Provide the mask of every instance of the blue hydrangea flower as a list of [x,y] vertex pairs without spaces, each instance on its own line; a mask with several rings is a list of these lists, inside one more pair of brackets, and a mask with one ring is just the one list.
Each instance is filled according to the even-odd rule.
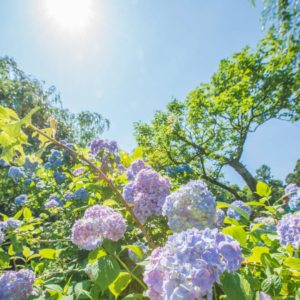
[[5,240],[5,234],[4,234],[0,232],[0,244],[2,244]]
[[24,183],[24,184],[29,185],[31,184],[32,180],[33,179],[29,178],[25,180]]
[[88,200],[89,196],[89,193],[84,189],[86,188],[81,188],[77,190],[74,193],[74,199],[76,200],[80,200],[84,201]]
[[4,222],[0,221],[0,232],[3,232],[7,230],[8,226],[6,222]]
[[22,194],[22,195],[19,196],[15,198],[15,203],[20,206],[22,206],[28,199],[27,195]]
[[213,292],[213,286],[215,282],[220,283],[220,275],[226,270],[235,272],[240,268],[244,259],[242,255],[239,243],[231,237],[218,232],[217,229],[212,230],[207,229],[200,231],[194,228],[169,236],[167,243],[163,248],[158,248],[153,251],[150,258],[150,263],[145,267],[144,281],[148,287],[146,294],[151,299],[185,299],[189,300],[206,298],[212,300]]
[[59,173],[56,171],[54,171],[53,174],[53,176],[58,184],[64,183],[66,179],[64,174],[63,173]]
[[33,162],[35,163],[30,162],[28,155],[27,157],[26,155],[25,162],[22,167],[24,168],[25,172],[31,176],[34,174],[39,164],[39,161]]
[[0,159],[0,166],[4,167],[8,167],[10,165],[8,163],[1,158]]
[[16,183],[17,182],[18,182],[20,178],[24,178],[25,177],[25,173],[23,172],[21,168],[17,167],[14,167],[14,166],[10,168],[8,172],[8,176],[12,177]]
[[140,159],[139,159],[135,161],[129,166],[129,167],[126,172],[126,177],[127,175],[128,180],[133,181],[137,175],[140,171],[145,169],[150,171],[151,167],[146,165],[144,161]]
[[166,170],[166,172],[173,173],[171,172],[175,172],[175,171],[174,167],[167,167]]
[[60,159],[56,159],[53,164],[54,167],[57,168],[62,166],[63,164],[62,160]]
[[225,215],[224,211],[221,209],[217,209],[216,219],[214,220],[213,225],[214,227],[219,228],[223,226],[224,225]]
[[296,192],[294,194],[293,193],[291,198],[290,196],[289,206],[291,210],[295,212],[300,210],[300,189],[298,188]]
[[298,187],[296,184],[289,184],[285,189],[285,194],[291,193],[293,194],[288,195],[289,198],[293,197],[296,193],[299,188]]
[[44,166],[45,170],[51,170],[52,164],[49,162],[47,162]]
[[43,189],[46,185],[44,181],[41,181],[37,183],[36,186],[38,188]]
[[10,218],[4,222],[6,223],[8,227],[15,228],[21,227],[20,226],[20,221],[12,218]]
[[[250,217],[251,213],[251,209],[250,206],[247,205],[243,206],[245,204],[244,202],[240,200],[237,200],[230,204],[232,205],[240,208],[247,212],[249,215]],[[237,221],[240,220],[241,215],[238,213],[232,208],[228,208],[227,212],[227,216],[230,218],[237,220]]]
[[168,217],[168,223],[172,231],[176,232],[180,232],[194,227],[201,230],[209,227],[211,228],[216,217],[216,208],[217,204],[213,195],[208,189],[206,184],[200,180],[196,181],[192,180],[186,185],[182,185],[178,190],[167,197],[163,207],[163,215]]
[[175,170],[176,173],[183,172],[184,170],[185,169],[181,166],[177,166]]
[[[66,146],[72,150],[76,150],[75,149],[72,143],[66,143],[65,146]],[[69,157],[71,155],[68,151],[64,150],[63,151],[63,157]]]
[[73,193],[66,193],[64,196],[65,201],[69,201],[73,199],[74,195]]
[[41,179],[39,178],[41,177],[37,176],[33,178],[33,181],[37,181]]

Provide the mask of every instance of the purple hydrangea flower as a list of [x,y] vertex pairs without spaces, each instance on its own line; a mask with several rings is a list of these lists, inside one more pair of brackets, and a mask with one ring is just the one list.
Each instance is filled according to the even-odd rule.
[[46,185],[44,181],[41,181],[37,183],[36,186],[38,188],[43,189]]
[[1,158],[0,159],[0,166],[4,167],[8,167],[10,165],[8,163]]
[[295,213],[294,215],[290,213],[283,216],[281,220],[279,220],[277,227],[277,234],[279,235],[280,243],[284,246],[288,245],[286,244],[291,244],[294,248],[298,249],[298,248],[300,244],[300,212]]
[[106,155],[104,154],[102,158],[101,164],[100,167],[101,169],[105,169],[108,164],[108,160]]
[[5,240],[5,234],[1,233],[1,230],[0,233],[0,244],[2,244]]
[[23,165],[23,167],[26,173],[30,175],[33,175],[35,172],[39,164],[39,161],[33,162],[35,163],[30,162],[28,155],[27,157],[26,155],[25,162]]
[[259,300],[272,300],[272,298],[270,296],[263,292],[260,292],[259,296]]
[[94,139],[90,144],[92,154],[95,155],[97,155],[98,154],[100,150],[107,149],[109,153],[114,153],[118,151],[117,141],[107,141],[100,139]]
[[119,176],[120,175],[122,175],[126,172],[126,168],[122,165],[120,163],[117,167]]
[[73,200],[74,194],[72,193],[67,193],[64,195],[64,199],[67,201],[70,201],[72,198]]
[[4,273],[0,278],[0,299],[5,300],[25,300],[31,295],[33,291],[32,286],[35,280],[35,274],[30,270],[26,269],[22,269],[18,272],[14,271],[9,271]]
[[58,184],[64,183],[66,179],[64,174],[63,173],[59,173],[56,171],[54,171],[53,174],[53,176]]
[[9,218],[9,219],[4,222],[8,225],[6,226],[8,226],[12,228],[17,228],[21,226],[20,223],[20,221],[12,218]]
[[115,211],[110,207],[98,205],[93,206],[88,208],[85,213],[83,219],[77,220],[72,228],[72,237],[71,239],[74,244],[78,245],[79,248],[88,250],[92,250],[98,247],[102,242],[104,238],[108,238],[114,241],[116,241],[123,237],[126,230],[126,224],[125,220],[121,214]]
[[150,170],[151,168],[151,167],[146,165],[144,161],[140,159],[134,161],[129,167],[126,172],[126,173],[128,180],[134,180],[136,176],[141,170],[146,169]]
[[80,167],[80,168],[75,169],[72,174],[74,175],[72,176],[77,176],[75,177],[79,176],[84,173],[85,169],[84,167]]
[[134,207],[133,211],[142,223],[146,221],[148,217],[155,215],[162,215],[162,207],[164,204],[166,198],[170,193],[169,189],[173,186],[172,185],[169,179],[164,177],[159,177],[158,173],[152,170],[148,169],[142,169],[137,175],[134,182],[132,182],[126,185],[123,192],[124,198],[128,203],[133,203]]
[[285,189],[285,194],[291,193],[293,194],[288,195],[289,198],[293,197],[296,193],[299,188],[298,187],[296,184],[289,184]]
[[224,225],[225,215],[224,211],[221,209],[217,209],[216,214],[217,212],[216,217],[215,221],[214,219],[213,225],[214,227],[219,228],[223,226]]
[[105,145],[108,150],[109,153],[114,153],[118,152],[118,146],[116,141],[113,140],[108,142],[106,141]]
[[8,226],[6,222],[4,222],[0,221],[0,232],[3,232],[7,230]]
[[88,200],[89,196],[89,193],[84,189],[86,188],[81,188],[77,190],[74,193],[74,199],[76,200],[80,200],[84,201]]
[[[259,224],[263,224],[263,226],[257,228],[256,230],[258,230],[264,233],[269,232],[275,232],[276,230],[276,220],[271,217],[257,217],[259,218],[255,218],[253,221]],[[250,229],[252,229],[255,224],[253,223],[250,224]]]
[[213,195],[208,189],[206,184],[200,180],[196,181],[192,180],[187,184],[181,186],[178,190],[167,197],[163,207],[163,215],[167,216],[170,229],[174,232],[179,232],[193,227],[202,230],[208,227],[211,228],[216,217],[216,208],[217,204]]
[[234,272],[240,268],[243,260],[241,250],[238,242],[228,235],[218,233],[217,229],[212,230],[207,229],[200,231],[196,228],[192,228],[182,232],[169,236],[167,243],[163,248],[158,248],[153,251],[150,258],[150,263],[145,267],[144,282],[148,285],[147,296],[151,299],[201,299],[206,296],[208,300],[212,300],[214,282],[220,283],[220,275],[226,270]]
[[28,199],[27,195],[22,194],[22,195],[19,196],[15,198],[15,203],[20,206],[22,206]]
[[[240,200],[237,200],[230,204],[232,205],[240,208],[247,212],[249,215],[250,217],[251,213],[251,209],[250,206],[247,205],[243,206],[245,204],[244,202]],[[241,215],[238,213],[232,208],[228,208],[227,212],[227,216],[230,218],[237,220],[237,221],[240,220]]]
[[53,199],[49,201],[44,204],[44,205],[46,209],[50,209],[52,207],[58,207],[63,205],[62,201],[60,200],[55,200]]
[[292,211],[297,212],[295,211],[300,211],[300,190],[299,187],[295,193],[290,195],[291,196],[293,197],[290,197],[289,206]]

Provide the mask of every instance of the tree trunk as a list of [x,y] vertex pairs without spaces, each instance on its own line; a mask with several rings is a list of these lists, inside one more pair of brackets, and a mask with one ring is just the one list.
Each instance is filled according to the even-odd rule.
[[[243,164],[238,161],[232,160],[234,161],[230,161],[228,164],[235,169],[235,171],[239,173],[249,187],[253,194],[256,190],[256,186],[257,182]],[[254,195],[256,195],[255,193]]]

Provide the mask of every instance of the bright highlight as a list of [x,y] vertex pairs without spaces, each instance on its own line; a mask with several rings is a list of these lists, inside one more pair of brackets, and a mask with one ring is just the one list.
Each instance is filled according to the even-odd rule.
[[89,22],[89,20],[92,15],[91,4],[91,0],[47,0],[47,9],[49,16],[56,22],[64,29],[72,30],[76,30],[80,31],[86,28]]

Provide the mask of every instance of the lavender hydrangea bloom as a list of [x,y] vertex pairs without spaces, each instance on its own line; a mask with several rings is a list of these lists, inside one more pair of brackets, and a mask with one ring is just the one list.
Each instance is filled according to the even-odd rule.
[[25,300],[31,295],[33,291],[32,286],[35,280],[35,274],[30,270],[26,269],[22,269],[18,272],[14,271],[9,271],[3,274],[0,278],[0,299],[5,300]]
[[29,185],[31,184],[32,180],[33,179],[29,178],[25,180],[24,179],[24,184]]
[[285,189],[285,194],[291,193],[293,194],[288,195],[289,198],[293,197],[296,193],[299,188],[298,187],[296,184],[289,184]]
[[72,198],[73,200],[74,194],[72,193],[67,193],[64,195],[64,199],[67,201],[70,201]]
[[294,215],[290,213],[283,216],[281,220],[279,220],[277,227],[277,234],[279,235],[280,243],[284,246],[288,245],[286,244],[291,244],[294,248],[298,249],[298,248],[300,244],[300,212],[295,213]]
[[7,230],[8,226],[6,222],[4,222],[0,221],[0,232],[3,232]]
[[135,161],[129,166],[129,167],[126,172],[126,173],[128,180],[134,180],[136,176],[141,170],[146,169],[151,169],[151,167],[146,165],[144,161],[140,159],[139,159]]
[[113,153],[118,152],[118,146],[116,141],[112,140],[113,141],[106,142],[106,144],[105,145],[108,150],[109,153]]
[[272,298],[270,296],[263,292],[260,292],[259,296],[259,300],[272,300]]
[[19,196],[15,198],[15,203],[20,206],[21,206],[26,202],[28,198],[27,195],[22,194],[22,195]]
[[4,167],[8,167],[10,165],[8,163],[1,158],[0,159],[0,166]]
[[58,207],[63,205],[62,201],[60,200],[55,200],[53,199],[49,201],[44,204],[44,205],[46,209],[50,209],[52,207]]
[[54,171],[53,174],[53,176],[58,184],[64,183],[66,179],[64,174],[63,173],[59,173],[56,171]]
[[36,187],[41,189],[45,187],[46,185],[44,181],[41,181],[37,183],[36,186]]
[[199,231],[196,227],[180,233],[176,233],[168,238],[166,245],[162,248],[155,249],[152,253],[150,259],[150,264],[146,266],[144,281],[148,285],[147,295],[151,300],[172,299],[201,299],[206,296],[208,300],[212,300],[214,282],[220,283],[220,275],[226,270],[234,272],[240,268],[243,260],[241,250],[238,242],[231,237],[218,232],[217,229],[212,230],[208,229]]
[[77,190],[74,193],[74,199],[76,200],[80,200],[84,201],[88,200],[89,196],[89,193],[84,189],[86,188],[81,188]]
[[168,223],[172,231],[179,232],[194,227],[201,230],[212,226],[216,216],[216,208],[217,204],[213,195],[208,189],[206,184],[200,180],[196,181],[192,180],[187,184],[181,186],[178,190],[167,197],[163,207],[163,215],[168,217]]
[[[261,231],[262,233],[271,232],[275,232],[276,230],[276,220],[271,217],[257,217],[259,218],[255,218],[253,221],[259,224],[263,224],[264,225],[256,229],[257,230]],[[255,224],[253,223],[250,224],[250,229],[252,229]]]
[[98,247],[102,242],[104,238],[108,238],[114,241],[116,241],[123,237],[126,230],[126,224],[125,220],[121,214],[106,206],[94,205],[86,210],[83,219],[77,220],[72,228],[72,237],[71,239],[74,244],[78,245],[79,248],[88,250],[92,250]]
[[[143,253],[143,260],[146,256],[146,253],[149,249],[149,247],[141,242],[139,241],[138,241],[132,245],[138,246],[140,247]],[[134,253],[131,249],[128,249],[128,253],[131,260],[132,260],[136,263],[140,262],[141,260],[139,256]]]
[[20,178],[24,178],[25,174],[22,170],[22,169],[18,167],[14,167],[14,166],[10,168],[8,172],[8,176],[12,177],[16,183],[17,182],[18,182]]
[[155,215],[162,215],[162,207],[165,201],[166,196],[170,194],[169,190],[172,186],[170,180],[164,177],[159,177],[158,173],[152,170],[146,169],[142,169],[137,175],[135,181],[130,183],[126,185],[123,192],[124,198],[128,203],[133,203],[134,207],[133,211],[142,223],[146,221],[148,217]]
[[[230,204],[232,205],[240,208],[247,212],[249,215],[250,217],[251,213],[251,209],[250,206],[247,205],[243,206],[245,204],[244,202],[240,200],[237,200]],[[238,213],[232,208],[228,208],[227,212],[227,216],[230,218],[237,220],[237,221],[240,220],[241,215]]]
[[102,158],[101,164],[100,167],[101,169],[105,169],[108,164],[108,160],[106,155],[104,154]]
[[36,170],[37,166],[38,168],[39,162],[40,161],[33,162],[35,163],[30,162],[28,155],[27,157],[26,155],[25,162],[23,165],[23,167],[26,173],[30,175],[33,175]]
[[122,175],[126,172],[126,168],[121,164],[120,163],[117,167],[119,176],[120,175]]
[[94,139],[91,143],[90,145],[92,154],[95,155],[97,155],[101,149],[104,149],[104,140],[100,139]]
[[84,167],[80,167],[80,168],[75,169],[72,174],[74,175],[72,176],[77,176],[75,177],[79,176],[84,173],[85,169]]
[[0,233],[0,244],[2,244],[5,240],[5,234],[1,233],[1,230]]
[[12,218],[10,218],[4,222],[8,225],[6,226],[8,226],[12,228],[16,228],[20,227],[20,221]]
[[218,228],[222,227],[224,225],[225,215],[224,211],[221,209],[217,209],[216,213],[216,218],[213,223],[213,227]]
[[293,197],[290,197],[289,206],[292,211],[297,212],[295,211],[300,211],[300,190],[299,187],[295,193],[291,195]]

